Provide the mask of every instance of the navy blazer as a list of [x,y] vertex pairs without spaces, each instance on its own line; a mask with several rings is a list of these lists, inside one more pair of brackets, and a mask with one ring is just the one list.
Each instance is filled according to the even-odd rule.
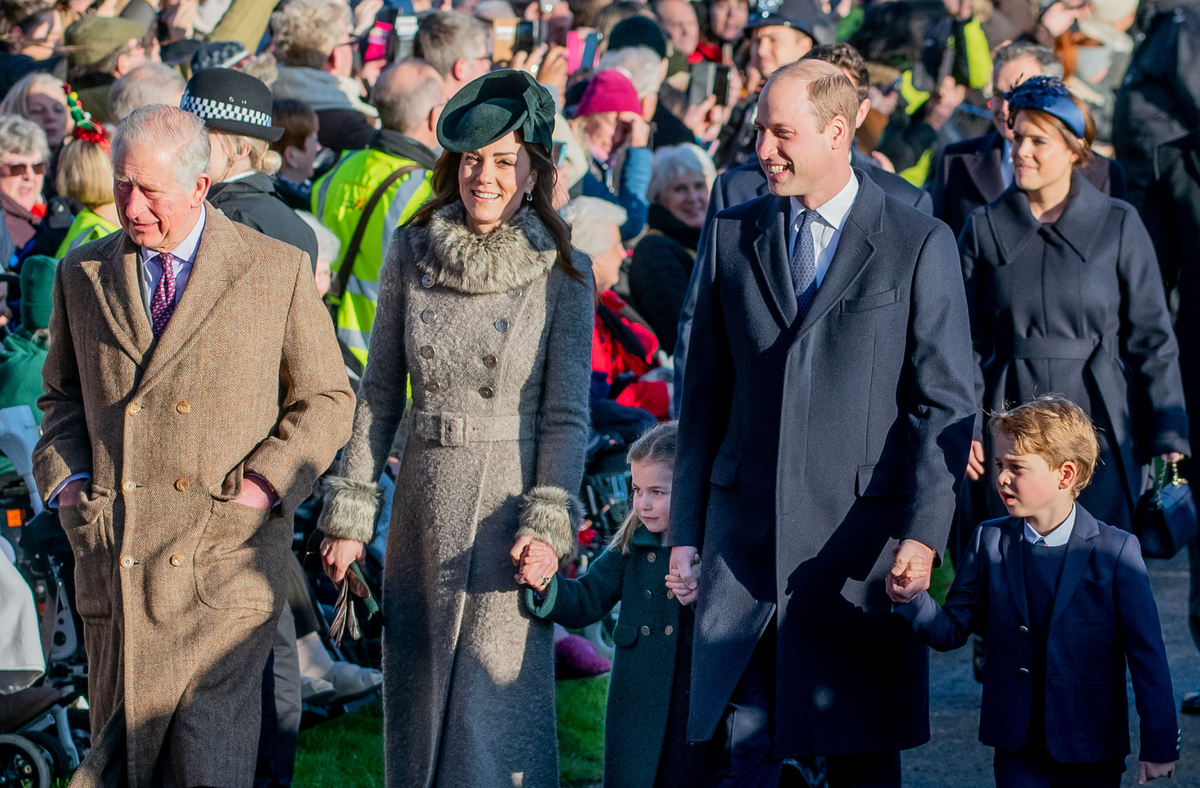
[[[744,164],[726,171],[718,177],[711,192],[705,226],[710,225],[714,216],[726,208],[769,194],[767,179],[755,157]],[[855,149],[852,155],[852,165],[867,175],[888,195],[929,215],[933,214],[932,198],[929,192],[914,186],[899,176],[885,170],[869,157]],[[695,304],[697,284],[694,270],[679,317],[677,340],[674,347],[675,391],[682,392],[687,350]]]
[[944,224],[888,196],[862,170],[853,171],[860,185],[830,265],[806,318],[799,320],[787,249],[788,199],[769,195],[720,212],[704,231],[696,261],[699,285],[684,394],[668,544],[697,546],[704,557],[698,599],[689,736],[694,742],[709,739],[764,629],[775,619],[778,646],[773,751],[777,757],[906,749],[928,741],[928,656],[925,647],[892,617],[882,581],[897,540],[914,538],[940,551],[946,540],[969,448],[975,412],[967,308],[953,238]]
[[[993,131],[983,136],[965,140],[946,146],[932,184],[933,214],[948,224],[955,236],[959,235],[968,217],[975,209],[997,200],[1006,189],[1001,170],[1001,158],[1003,154],[1003,139],[999,133]],[[1125,178],[1123,166],[1117,161],[1094,154],[1080,171],[1089,182],[1104,194],[1120,199],[1125,197]]]
[[[1131,675],[1140,722],[1141,761],[1164,763],[1178,760],[1180,735],[1175,714],[1173,690],[1157,610],[1136,536],[1100,522],[1079,505],[1051,614],[1046,663],[1046,744],[1053,759],[1066,764],[1125,757],[1130,751],[1126,682],[1126,665]],[[987,745],[1016,752],[1024,746],[1030,719],[1032,686],[1029,674],[1032,652],[1023,569],[1024,520],[1009,517],[981,523],[960,560],[952,587],[942,608],[926,593],[894,610],[932,647],[943,652],[963,646],[973,632],[987,634],[979,740]]]

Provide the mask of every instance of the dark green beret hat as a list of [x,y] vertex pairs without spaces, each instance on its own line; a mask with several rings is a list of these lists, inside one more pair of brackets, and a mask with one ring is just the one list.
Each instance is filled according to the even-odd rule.
[[437,135],[440,144],[448,151],[467,152],[481,149],[514,131],[521,131],[525,143],[541,145],[548,154],[552,148],[555,105],[549,91],[526,72],[507,69],[488,73],[465,85],[447,103],[438,121]]

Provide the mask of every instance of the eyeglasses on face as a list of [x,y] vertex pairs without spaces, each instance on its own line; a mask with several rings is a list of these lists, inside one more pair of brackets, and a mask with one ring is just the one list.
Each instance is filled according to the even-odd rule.
[[33,175],[40,175],[44,174],[46,165],[45,162],[39,162],[31,165],[26,163],[14,164],[4,164],[0,163],[0,177],[23,177],[31,169]]

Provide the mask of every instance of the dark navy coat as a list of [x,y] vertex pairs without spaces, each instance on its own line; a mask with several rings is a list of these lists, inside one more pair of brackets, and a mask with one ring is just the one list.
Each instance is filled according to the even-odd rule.
[[[976,209],[998,199],[1005,190],[1001,168],[1001,160],[1003,153],[1003,139],[999,133],[993,131],[983,136],[960,141],[947,146],[931,187],[934,215],[947,223],[956,236],[960,233],[969,215]],[[1117,198],[1125,198],[1125,179],[1123,166],[1114,160],[1094,154],[1082,170],[1084,177],[1101,192]]]
[[[1107,522],[1129,531],[1142,480],[1141,466],[1156,455],[1173,451],[1191,455],[1176,343],[1170,322],[1154,248],[1137,212],[1128,204],[1102,194],[1077,172],[1073,177],[1068,205],[1057,222],[1045,226],[1033,218],[1025,192],[1013,186],[1000,199],[971,214],[959,240],[975,347],[976,388],[981,414],[1046,393],[1058,393],[1080,405],[1101,429],[1101,460],[1094,483],[1083,491],[1080,501]],[[976,437],[989,445],[992,437],[978,424]],[[994,498],[992,511],[1000,515],[999,500]]]
[[773,751],[776,757],[905,749],[929,740],[927,649],[892,616],[882,582],[898,539],[914,538],[940,551],[945,542],[965,464],[974,419],[968,318],[952,236],[944,224],[887,196],[863,171],[853,170],[861,185],[829,268],[806,318],[799,322],[784,232],[790,214],[788,200],[769,195],[722,211],[705,231],[697,259],[699,285],[683,400],[668,544],[698,546],[703,558],[698,600],[689,735],[695,741],[710,738],[763,631],[774,617],[778,635]]
[[[1172,685],[1157,610],[1136,537],[1101,522],[1078,506],[1050,618],[1046,661],[1045,727],[1049,754],[1060,763],[1076,763],[1125,757],[1130,751],[1126,682],[1126,665],[1131,673],[1140,722],[1141,760],[1160,763],[1177,761],[1179,740]],[[1010,517],[981,523],[956,568],[956,576],[944,606],[939,607],[926,592],[909,604],[896,606],[896,613],[933,647],[942,652],[962,647],[973,632],[987,635],[979,741],[1011,752],[1023,749],[1029,727],[1032,701],[1030,619],[1023,571],[1023,519]]]

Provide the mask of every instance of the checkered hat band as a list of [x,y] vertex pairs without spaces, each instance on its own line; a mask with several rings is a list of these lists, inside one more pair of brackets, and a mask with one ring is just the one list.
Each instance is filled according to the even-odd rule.
[[186,92],[181,101],[180,108],[203,119],[210,120],[231,120],[268,128],[272,127],[272,115],[242,106],[194,96]]

